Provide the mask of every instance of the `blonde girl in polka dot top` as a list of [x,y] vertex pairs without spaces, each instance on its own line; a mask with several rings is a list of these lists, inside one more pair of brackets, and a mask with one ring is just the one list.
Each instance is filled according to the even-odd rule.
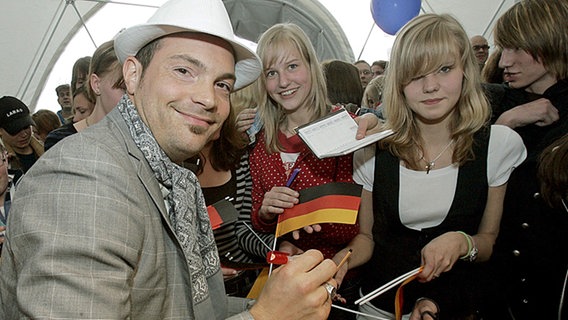
[[[253,202],[252,219],[254,227],[264,232],[274,232],[278,214],[298,203],[298,190],[332,182],[353,182],[352,173],[353,167],[351,155],[334,158],[318,159],[295,133],[294,128],[326,115],[332,110],[327,99],[325,79],[313,47],[306,35],[297,25],[287,23],[274,25],[261,36],[257,51],[263,62],[264,70],[257,83],[260,93],[259,112],[265,128],[258,134],[256,144],[250,155],[250,163],[253,186],[252,196]],[[338,264],[350,248],[354,252],[336,276],[336,280],[341,283],[347,271],[360,265],[369,259],[373,244],[371,233],[372,219],[359,215],[357,225],[337,224],[324,224],[311,226],[284,236],[282,240],[289,240],[296,248],[288,250],[293,254],[312,249],[319,249],[326,258],[332,259]],[[285,186],[291,172],[296,168],[301,170],[290,187]],[[351,272],[345,279],[353,278],[355,272]]]

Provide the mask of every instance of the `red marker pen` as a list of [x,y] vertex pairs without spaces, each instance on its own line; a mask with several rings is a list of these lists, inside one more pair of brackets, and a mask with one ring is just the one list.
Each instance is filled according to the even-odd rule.
[[288,262],[288,258],[289,254],[284,252],[276,251],[268,251],[266,259],[267,263],[280,265],[285,264]]

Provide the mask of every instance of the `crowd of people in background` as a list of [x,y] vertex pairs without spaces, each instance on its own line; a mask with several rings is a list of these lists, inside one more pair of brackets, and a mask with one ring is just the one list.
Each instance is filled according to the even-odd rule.
[[[301,25],[283,22],[269,27],[259,38],[256,52],[236,41],[223,1],[169,0],[145,24],[128,28],[73,64],[70,83],[55,88],[59,111],[34,110],[14,96],[0,97],[0,315],[14,318],[355,319],[501,319],[566,319],[568,222],[568,27],[568,0],[519,0],[496,20],[491,46],[486,35],[468,35],[458,20],[447,14],[422,14],[410,20],[397,33],[389,60],[363,61],[321,60]],[[329,223],[310,224],[280,237],[275,236],[281,215],[301,204],[301,192],[332,183],[361,184],[360,204],[355,224]],[[357,138],[390,129],[395,133],[351,154],[319,159],[298,135],[297,128],[345,109],[358,125]],[[370,296],[376,288],[419,266],[416,280],[357,305],[354,301]],[[221,202],[228,202],[235,211],[234,219],[212,229],[208,210]],[[268,267],[267,258],[275,249],[288,263]]]

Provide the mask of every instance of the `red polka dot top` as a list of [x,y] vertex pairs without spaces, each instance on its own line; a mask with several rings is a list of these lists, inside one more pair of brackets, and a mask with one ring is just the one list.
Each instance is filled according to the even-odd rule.
[[[293,164],[284,164],[280,152],[267,153],[265,142],[265,134],[262,130],[258,135],[256,144],[250,156],[250,165],[253,184],[252,194],[253,206],[251,217],[254,227],[260,231],[274,233],[276,226],[276,219],[272,224],[261,220],[258,213],[262,203],[264,195],[275,186],[285,186],[288,179],[289,172],[296,168],[301,169],[290,188],[298,191],[310,187],[332,182],[353,182],[352,175],[352,154],[334,158],[318,159],[296,134],[288,139],[283,133],[279,132],[278,138],[286,153],[297,153],[298,157]],[[301,229],[300,240],[293,240],[290,232],[280,238],[289,241],[304,251],[310,249],[317,249],[321,251],[325,258],[331,258],[348,244],[360,232],[358,223],[354,225],[340,224],[322,224],[322,231],[309,234]]]

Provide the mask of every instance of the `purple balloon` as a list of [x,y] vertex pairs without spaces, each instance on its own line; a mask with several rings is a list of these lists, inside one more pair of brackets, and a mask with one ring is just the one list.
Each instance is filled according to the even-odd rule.
[[421,0],[371,0],[371,13],[376,24],[385,32],[391,35],[395,35],[401,27],[413,18],[417,16],[419,13],[421,5]]

